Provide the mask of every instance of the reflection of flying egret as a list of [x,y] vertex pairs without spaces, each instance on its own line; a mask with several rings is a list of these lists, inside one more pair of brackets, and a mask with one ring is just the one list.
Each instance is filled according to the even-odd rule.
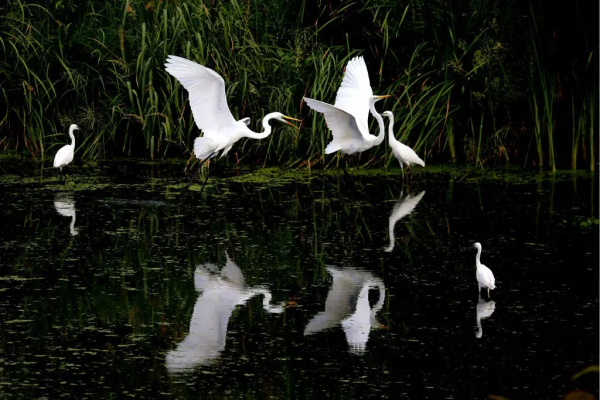
[[58,168],[62,173],[62,167],[67,165],[72,161],[74,157],[75,143],[74,130],[81,130],[76,124],[71,124],[69,130],[69,135],[71,139],[71,144],[68,144],[59,149],[55,156],[53,164],[54,168]]
[[76,219],[76,211],[74,206],[75,202],[71,196],[57,195],[55,198],[54,205],[56,210],[59,214],[63,216],[72,218],[70,226],[70,233],[73,237],[79,233],[74,227]]
[[[379,326],[375,316],[382,307],[385,299],[385,288],[383,281],[368,271],[351,268],[344,269],[328,266],[327,270],[331,275],[333,279],[325,304],[325,311],[317,314],[305,327],[304,335],[310,335],[333,327],[341,324],[352,352],[360,354],[365,350],[371,328]],[[379,289],[379,300],[372,309],[370,306],[368,296],[369,290],[373,287]]]
[[476,334],[477,339],[482,337],[482,332],[481,319],[489,318],[495,310],[495,301],[489,301],[485,302],[480,296],[476,308],[476,318],[478,330]]
[[[356,57],[348,62],[343,80],[336,96],[335,104],[332,105],[305,97],[304,99],[311,109],[324,114],[326,122],[333,135],[333,140],[326,146],[325,153],[328,154],[339,151],[345,154],[351,154],[367,150],[382,143],[385,135],[385,129],[383,119],[375,109],[375,102],[383,98],[389,97],[389,95],[379,96],[374,96],[370,84],[368,72],[363,57]],[[368,118],[369,110],[378,122],[380,131],[378,136],[371,135],[369,131]]]
[[412,213],[417,204],[418,204],[424,195],[426,191],[422,191],[421,193],[416,196],[411,196],[409,195],[405,197],[401,193],[399,200],[395,204],[389,218],[389,232],[390,242],[389,246],[384,250],[387,252],[391,252],[395,246],[394,233],[394,228],[397,221],[409,214]]
[[231,315],[236,306],[244,304],[255,295],[263,295],[263,308],[270,313],[281,313],[283,309],[283,304],[276,306],[270,305],[271,295],[268,290],[260,286],[252,288],[247,287],[242,271],[228,256],[226,264],[218,274],[218,267],[212,264],[199,265],[195,272],[195,288],[200,294],[197,300],[191,317],[189,334],[176,348],[168,352],[166,356],[166,365],[169,372],[174,373],[183,372],[200,365],[207,364],[216,359],[225,347],[228,322]]
[[[229,151],[235,142],[244,137],[255,139],[263,139],[271,134],[272,128],[269,124],[270,119],[278,120],[294,126],[285,119],[299,121],[278,112],[274,112],[266,115],[262,123],[264,131],[260,133],[253,132],[248,127],[251,119],[247,118],[236,121],[230,111],[227,103],[224,79],[213,70],[205,67],[195,62],[180,57],[169,55],[165,64],[166,71],[177,79],[189,93],[189,101],[194,120],[199,129],[203,131],[203,136],[195,139],[194,144],[194,154],[198,159],[203,160],[198,169],[205,161],[221,152],[220,157],[225,156]],[[195,173],[190,182],[188,188],[195,177]]]
[[491,270],[480,262],[480,257],[482,250],[482,245],[478,242],[473,245],[478,251],[476,257],[476,277],[478,282],[479,292],[480,294],[481,288],[487,288],[488,296],[489,299],[489,289],[495,289],[495,279],[493,274]]
[[403,167],[405,163],[410,169],[410,164],[418,164],[425,168],[425,162],[421,159],[418,156],[410,147],[405,145],[396,139],[393,132],[394,118],[392,111],[384,111],[381,115],[389,118],[390,122],[389,121],[388,134],[389,145],[391,148],[393,153],[398,160],[400,164],[403,175],[404,174]]

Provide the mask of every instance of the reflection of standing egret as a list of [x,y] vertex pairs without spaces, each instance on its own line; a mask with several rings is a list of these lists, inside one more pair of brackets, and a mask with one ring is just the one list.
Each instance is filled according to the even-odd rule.
[[[377,313],[383,306],[385,297],[385,287],[383,281],[368,271],[351,268],[343,269],[330,266],[326,269],[331,275],[333,279],[325,304],[325,311],[317,314],[305,327],[304,335],[310,335],[333,327],[341,323],[350,347],[350,351],[360,354],[365,350],[371,328],[380,326],[375,317]],[[379,299],[373,308],[370,307],[368,295],[369,289],[374,287],[379,289]]]
[[283,305],[274,306],[270,305],[271,295],[268,290],[260,286],[252,288],[247,287],[242,271],[228,256],[226,264],[218,274],[218,267],[212,264],[199,265],[195,272],[195,290],[201,293],[196,301],[190,324],[189,334],[175,349],[168,352],[166,356],[166,365],[169,372],[174,373],[183,372],[200,365],[207,364],[216,359],[225,347],[228,322],[235,307],[245,303],[255,295],[264,295],[263,306],[265,310],[271,313],[282,313]]
[[412,196],[408,195],[405,197],[401,193],[399,200],[395,204],[389,218],[389,232],[390,242],[389,246],[384,250],[387,252],[391,252],[395,246],[394,233],[394,229],[396,222],[411,213],[412,213],[417,204],[418,204],[424,195],[426,191],[422,191],[421,193],[416,196]]
[[482,250],[481,244],[477,242],[473,245],[478,251],[476,257],[476,277],[478,282],[479,292],[480,294],[482,288],[487,288],[488,296],[489,299],[489,289],[495,290],[495,279],[493,274],[491,270],[480,262],[480,257]]
[[70,226],[70,233],[73,237],[79,233],[74,227],[76,219],[76,211],[74,206],[75,202],[71,196],[67,195],[57,195],[55,198],[54,205],[57,212],[61,215],[67,217],[71,217],[72,219]]
[[476,308],[476,318],[478,330],[476,334],[477,339],[482,337],[482,332],[481,319],[489,318],[495,310],[495,302],[491,301],[485,302],[480,296]]

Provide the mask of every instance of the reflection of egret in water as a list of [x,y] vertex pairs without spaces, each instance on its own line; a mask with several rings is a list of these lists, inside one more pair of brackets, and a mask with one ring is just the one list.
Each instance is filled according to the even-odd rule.
[[[368,271],[351,268],[344,269],[328,266],[327,271],[331,274],[333,281],[325,303],[325,311],[317,314],[307,325],[304,331],[304,335],[310,335],[335,326],[341,324],[346,336],[351,351],[359,354],[365,351],[366,346],[371,328],[380,326],[375,317],[377,313],[383,306],[385,295],[385,287],[383,281]],[[369,289],[373,287],[379,289],[379,300],[372,309],[369,303]]]
[[384,250],[387,252],[391,252],[395,245],[394,232],[394,228],[397,221],[409,214],[412,213],[417,204],[418,204],[424,195],[426,191],[422,191],[421,193],[416,196],[411,196],[409,195],[405,196],[401,193],[399,200],[395,204],[393,208],[392,212],[389,218],[389,232],[390,242],[389,246]]
[[168,352],[166,356],[166,364],[168,371],[172,373],[183,372],[200,365],[207,364],[216,359],[225,347],[228,321],[236,306],[243,304],[256,295],[264,295],[263,306],[266,311],[273,313],[282,313],[284,304],[277,306],[270,305],[271,295],[267,289],[259,286],[252,288],[247,287],[242,271],[228,256],[226,264],[219,273],[218,268],[212,264],[199,265],[195,272],[195,290],[201,293],[196,302],[191,318],[189,334],[175,349]]
[[476,336],[477,338],[481,338],[483,333],[482,332],[481,319],[489,318],[495,310],[495,301],[489,301],[485,302],[480,296],[476,308],[476,318],[478,330],[477,329]]
[[75,225],[76,217],[75,202],[71,196],[67,195],[57,195],[55,198],[54,205],[58,213],[63,216],[72,218],[70,226],[70,234],[73,236],[77,235],[78,233],[74,226]]

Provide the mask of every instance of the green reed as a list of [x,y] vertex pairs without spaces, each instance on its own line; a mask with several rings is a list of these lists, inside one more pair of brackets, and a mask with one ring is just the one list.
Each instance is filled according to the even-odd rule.
[[[566,107],[558,107],[558,71],[547,66],[545,38],[533,21],[544,21],[530,6],[530,19],[519,17],[528,11],[525,5],[513,1],[500,5],[484,1],[435,4],[423,0],[344,2],[334,8],[328,1],[318,7],[309,2],[287,2],[282,0],[243,2],[181,1],[178,2],[113,1],[71,2],[9,0],[0,16],[2,98],[6,106],[0,109],[0,148],[28,152],[33,158],[51,156],[67,140],[66,129],[74,121],[84,129],[78,136],[77,157],[98,158],[113,155],[154,157],[189,157],[194,138],[199,134],[189,108],[187,94],[176,80],[164,71],[164,61],[170,53],[194,60],[217,71],[226,82],[227,97],[234,118],[252,117],[252,128],[261,129],[260,119],[272,110],[304,119],[300,131],[274,123],[274,134],[262,141],[241,140],[228,156],[247,164],[285,163],[297,166],[334,165],[339,157],[325,157],[324,149],[331,136],[321,116],[311,113],[301,100],[303,96],[333,103],[347,60],[357,55],[365,56],[375,94],[391,94],[393,97],[376,105],[395,112],[396,135],[427,159],[472,160],[463,150],[473,140],[470,125],[482,116],[475,143],[478,163],[499,155],[507,162],[534,136],[538,150],[538,163],[542,167],[546,155],[551,169],[556,168],[555,142],[565,133],[557,131],[554,123]],[[579,97],[570,105],[575,135],[582,138],[585,130],[585,149],[578,150],[593,167],[598,91],[591,93],[585,107]],[[388,147],[381,146],[349,160],[362,165],[392,162]],[[598,74],[591,66],[581,81]],[[572,149],[584,145],[584,140],[573,140]],[[377,134],[377,124],[372,119],[371,132]]]

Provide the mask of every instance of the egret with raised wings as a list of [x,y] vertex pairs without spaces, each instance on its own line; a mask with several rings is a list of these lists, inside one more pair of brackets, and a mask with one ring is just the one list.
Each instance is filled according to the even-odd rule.
[[403,175],[404,173],[403,169],[404,163],[410,168],[410,164],[418,164],[425,168],[425,162],[421,159],[418,156],[410,147],[405,145],[396,139],[393,132],[394,118],[392,111],[384,111],[381,115],[389,118],[389,126],[388,130],[389,134],[388,141],[393,153],[400,163]]
[[[385,135],[385,126],[382,118],[373,105],[379,100],[390,96],[389,95],[375,96],[370,85],[368,71],[363,57],[356,57],[348,62],[343,80],[336,96],[335,104],[333,105],[305,97],[303,98],[310,108],[324,115],[327,124],[333,135],[333,140],[326,146],[325,153],[329,154],[338,151],[349,155],[367,150],[382,143]],[[369,134],[368,117],[370,111],[379,123],[380,132],[378,136]]]
[[[273,119],[295,126],[286,120],[300,121],[294,118],[289,117],[277,112],[267,114],[262,121],[263,133],[252,132],[248,127],[251,119],[247,118],[236,121],[230,111],[227,103],[224,79],[213,70],[187,59],[171,55],[166,60],[165,67],[166,71],[177,79],[189,93],[189,101],[195,123],[204,135],[195,139],[194,144],[194,154],[198,159],[203,160],[198,169],[198,171],[204,162],[220,153],[220,157],[225,156],[236,142],[242,138],[263,139],[270,135],[272,130],[269,121]],[[190,186],[195,176],[194,175],[186,188]]]

